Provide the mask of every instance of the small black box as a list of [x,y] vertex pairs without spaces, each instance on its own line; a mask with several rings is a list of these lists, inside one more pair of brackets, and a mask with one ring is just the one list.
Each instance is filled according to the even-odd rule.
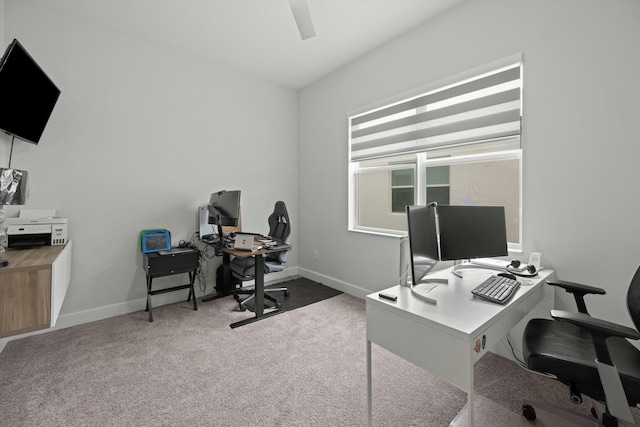
[[144,268],[147,275],[159,276],[191,271],[196,270],[198,266],[199,252],[197,249],[185,249],[181,248],[166,251],[144,254]]

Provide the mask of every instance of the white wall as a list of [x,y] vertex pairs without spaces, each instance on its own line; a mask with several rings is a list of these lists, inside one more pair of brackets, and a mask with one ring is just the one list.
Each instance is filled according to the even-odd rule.
[[[348,112],[522,51],[525,59],[524,101],[523,254],[512,254],[526,260],[532,251],[544,252],[543,265],[555,269],[559,278],[605,287],[609,295],[590,305],[593,314],[630,325],[626,309],[626,288],[640,261],[640,229],[636,224],[640,205],[637,188],[640,178],[638,136],[640,132],[640,84],[640,58],[636,53],[640,37],[640,1],[467,1],[400,39],[378,49],[325,78],[301,90],[299,100],[300,153],[299,157],[300,193],[299,264],[300,272],[360,296],[398,283],[399,239],[347,232],[347,116]],[[562,293],[558,305],[574,304]]]
[[[297,247],[297,92],[288,90],[96,24],[63,17],[39,2],[9,1],[5,3],[3,37],[7,43],[16,36],[60,88],[62,93],[38,147],[16,139],[13,156],[13,167],[29,170],[31,195],[26,208],[54,208],[69,219],[69,234],[74,243],[72,278],[60,321],[64,325],[144,308],[146,293],[138,235],[142,229],[165,228],[171,231],[174,244],[196,232],[196,208],[207,203],[212,192],[224,189],[242,190],[242,220],[245,231],[268,232],[267,218],[277,200],[285,200],[292,220],[293,247]],[[186,299],[186,291],[153,297],[156,301]],[[185,275],[163,279],[166,285],[186,281]],[[295,248],[287,264],[295,270],[297,259]],[[207,292],[212,290],[216,272],[211,268]],[[240,162],[250,170],[245,176],[238,172]],[[16,215],[18,207],[6,210]],[[3,136],[2,146],[11,141]]]

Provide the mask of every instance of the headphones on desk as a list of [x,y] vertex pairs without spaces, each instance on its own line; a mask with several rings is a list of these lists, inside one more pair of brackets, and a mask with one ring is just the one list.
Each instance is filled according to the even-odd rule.
[[526,277],[535,277],[537,274],[537,270],[534,265],[530,265],[522,266],[522,264],[519,260],[515,259],[505,268],[508,272],[519,276]]

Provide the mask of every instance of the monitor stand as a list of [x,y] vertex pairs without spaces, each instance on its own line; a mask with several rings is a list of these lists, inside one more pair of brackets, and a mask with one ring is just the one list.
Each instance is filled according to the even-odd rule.
[[467,260],[467,262],[459,264],[454,265],[451,273],[460,278],[463,278],[463,273],[462,275],[461,270],[470,269],[485,269],[494,271],[505,272],[506,268],[499,265],[481,264],[477,264],[472,261]]
[[413,295],[418,298],[430,303],[437,304],[437,299],[434,298],[428,295],[432,290],[440,285],[448,285],[448,279],[438,278],[427,278],[422,280],[416,284],[411,283],[410,288]]

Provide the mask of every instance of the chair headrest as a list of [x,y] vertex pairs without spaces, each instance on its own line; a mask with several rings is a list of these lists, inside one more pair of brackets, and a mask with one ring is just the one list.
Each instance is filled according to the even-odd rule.
[[290,232],[290,223],[288,214],[285,203],[282,201],[277,201],[275,204],[273,213],[268,217],[269,229],[269,235],[274,238],[282,242],[286,242]]

